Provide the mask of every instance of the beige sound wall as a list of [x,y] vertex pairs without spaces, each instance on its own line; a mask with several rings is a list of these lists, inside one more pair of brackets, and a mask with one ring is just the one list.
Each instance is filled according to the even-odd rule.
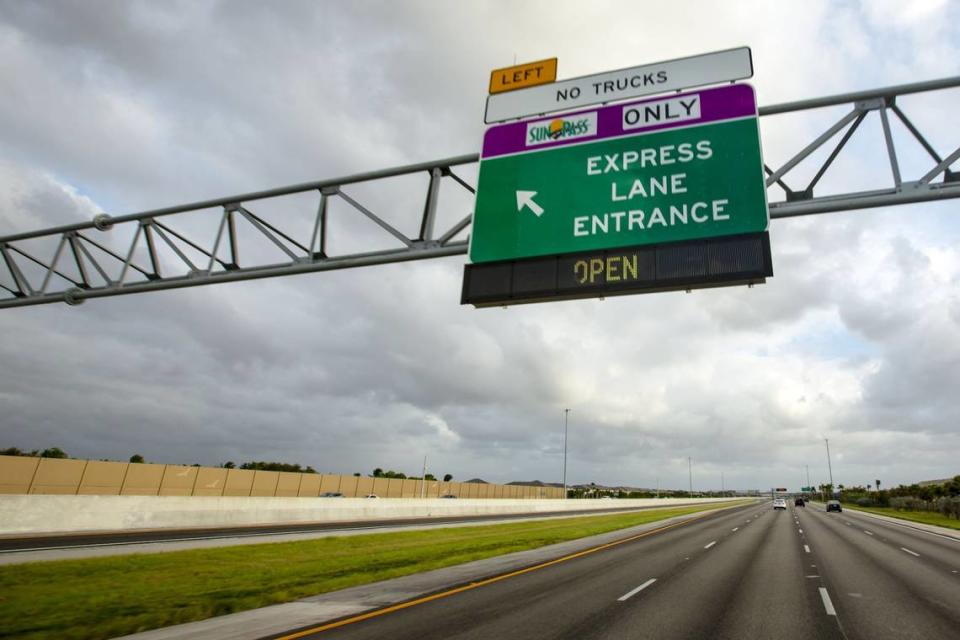
[[341,493],[345,497],[363,497],[373,494],[381,498],[433,498],[449,495],[464,498],[562,499],[562,488],[428,481],[409,479],[359,477],[342,475],[316,474],[155,464],[13,456],[0,456],[0,494],[123,495],[275,497],[316,497],[324,493]]

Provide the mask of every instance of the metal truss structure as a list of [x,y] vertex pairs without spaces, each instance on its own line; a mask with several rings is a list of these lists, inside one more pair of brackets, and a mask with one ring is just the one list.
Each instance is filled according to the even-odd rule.
[[[0,309],[62,301],[73,305],[92,298],[466,254],[469,243],[462,237],[472,221],[469,213],[439,234],[435,228],[441,187],[476,192],[459,168],[479,162],[477,153],[447,159],[118,216],[97,215],[92,221],[0,237]],[[896,103],[902,96],[960,87],[960,76],[945,79],[762,107],[760,117],[803,112],[840,105],[850,106],[842,117],[775,170],[766,165],[770,219],[937,200],[960,197],[960,173],[949,168],[960,159],[960,147],[942,157]],[[878,112],[890,171],[891,186],[875,190],[816,196],[817,185],[869,114]],[[429,177],[417,237],[408,236],[352,196],[353,188],[394,177],[426,173]],[[397,244],[397,248],[336,254],[329,250],[328,208],[335,199],[343,202],[353,214],[367,218]],[[299,238],[284,229],[284,219],[270,219],[261,209],[268,201],[293,194],[313,194],[317,199],[310,236]],[[905,179],[890,126],[894,116],[933,161],[911,171],[912,179]],[[257,255],[243,251],[239,224],[286,255],[285,261],[265,263]],[[801,189],[789,187],[785,179],[802,162],[828,149],[832,148],[809,183]],[[217,215],[216,231],[203,238],[182,229],[193,217]],[[118,233],[123,227],[132,239],[124,250],[105,240],[104,234]],[[51,256],[40,256],[25,245],[45,241]],[[784,199],[773,199],[780,189]]]

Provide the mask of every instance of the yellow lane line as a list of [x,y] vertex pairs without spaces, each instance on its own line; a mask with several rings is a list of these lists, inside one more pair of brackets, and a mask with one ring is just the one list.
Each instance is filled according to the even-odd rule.
[[295,640],[313,634],[337,628],[454,595],[561,563],[626,543],[696,521],[718,511],[711,510],[683,521],[667,525],[623,539],[610,542],[533,566],[496,576],[431,595],[361,614],[348,618],[278,637],[274,640]]

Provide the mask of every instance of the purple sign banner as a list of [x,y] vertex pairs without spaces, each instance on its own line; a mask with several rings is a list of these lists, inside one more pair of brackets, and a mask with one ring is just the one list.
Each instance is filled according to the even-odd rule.
[[544,150],[556,147],[587,143],[605,139],[745,117],[758,116],[753,86],[741,83],[697,91],[675,94],[542,118],[494,126],[487,130],[484,137],[481,159]]

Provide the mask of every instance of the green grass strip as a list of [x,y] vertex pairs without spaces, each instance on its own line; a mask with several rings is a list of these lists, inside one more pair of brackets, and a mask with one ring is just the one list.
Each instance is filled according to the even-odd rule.
[[901,511],[891,508],[869,507],[853,506],[844,504],[843,508],[868,512],[887,516],[899,519],[933,525],[958,530],[960,530],[960,520],[946,516],[940,513],[917,511]]
[[489,525],[323,538],[313,540],[22,564],[0,567],[0,638],[84,639],[107,638],[296,600],[304,597],[589,536],[732,504],[648,510],[630,513]]

